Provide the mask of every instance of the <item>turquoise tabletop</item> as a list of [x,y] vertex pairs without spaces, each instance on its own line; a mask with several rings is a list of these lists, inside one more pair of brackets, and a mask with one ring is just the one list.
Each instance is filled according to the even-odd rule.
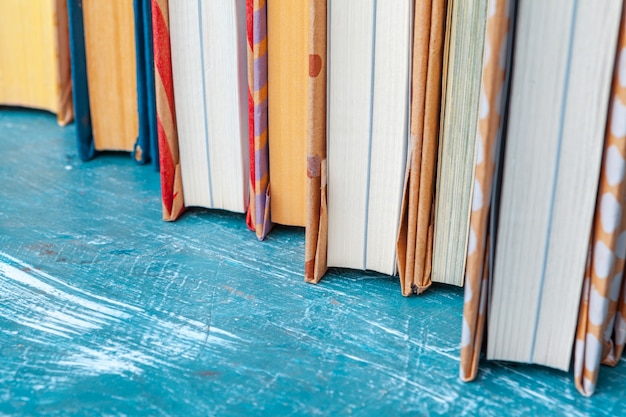
[[84,416],[345,415],[626,415],[626,367],[623,359],[616,368],[603,368],[595,396],[584,399],[574,387],[572,374],[540,367],[483,361],[478,380],[463,384],[458,377],[463,289],[437,285],[420,297],[402,298],[397,278],[356,271],[332,270],[318,286],[303,283],[304,230],[276,227],[263,243],[246,229],[244,216],[217,211],[189,210],[177,223],[162,222],[159,177],[150,166],[137,166],[127,154],[104,154],[85,164],[77,158],[74,126],[58,127],[54,116],[42,112],[0,108],[0,415]]

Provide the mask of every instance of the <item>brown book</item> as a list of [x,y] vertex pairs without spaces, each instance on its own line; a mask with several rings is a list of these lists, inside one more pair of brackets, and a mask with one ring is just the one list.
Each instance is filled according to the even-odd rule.
[[397,245],[399,272],[403,296],[422,292],[431,285],[431,271],[433,228],[433,197],[439,129],[441,86],[444,51],[444,34],[446,15],[446,0],[441,0],[417,2],[415,10],[413,52],[413,67],[411,93],[411,138],[401,218]]

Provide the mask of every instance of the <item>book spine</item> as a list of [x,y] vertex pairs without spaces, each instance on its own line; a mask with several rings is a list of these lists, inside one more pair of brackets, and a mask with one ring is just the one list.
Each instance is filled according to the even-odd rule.
[[148,87],[148,81],[146,77],[146,70],[148,63],[145,56],[146,42],[144,35],[146,30],[144,17],[145,13],[143,0],[134,0],[135,45],[136,65],[137,91],[138,125],[138,136],[132,152],[133,159],[140,164],[144,164],[150,161],[151,150],[149,137],[150,133],[149,128],[149,122],[148,95],[147,91]]
[[148,123],[150,150],[150,157],[154,170],[158,172],[160,168],[159,159],[157,118],[156,102],[155,79],[154,53],[153,40],[152,15],[151,0],[141,0],[143,7],[142,9],[143,13],[142,17],[144,21],[144,30],[142,34],[144,39],[145,71],[147,90],[147,97]]
[[83,0],[68,0],[67,6],[68,12],[69,32],[70,38],[71,74],[73,89],[73,95],[74,115],[76,122],[77,148],[79,158],[84,161],[90,160],[95,155],[95,151],[92,130],[87,73],[84,32],[83,15]]

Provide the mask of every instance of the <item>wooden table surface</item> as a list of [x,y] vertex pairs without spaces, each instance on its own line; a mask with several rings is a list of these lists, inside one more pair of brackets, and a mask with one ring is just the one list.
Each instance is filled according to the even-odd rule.
[[228,415],[395,415],[404,413],[415,415],[626,415],[626,367],[623,359],[617,368],[603,368],[595,396],[584,399],[574,388],[572,374],[540,367],[483,361],[478,381],[464,384],[458,377],[463,289],[436,285],[421,297],[402,298],[397,278],[356,271],[332,270],[319,286],[303,283],[304,231],[300,228],[277,227],[263,243],[245,228],[243,216],[218,211],[190,210],[177,223],[162,222],[158,174],[148,166],[137,166],[127,154],[105,154],[86,164],[77,160],[73,126],[58,128],[54,116],[42,112],[0,108],[0,415],[90,416],[111,415],[187,416]]

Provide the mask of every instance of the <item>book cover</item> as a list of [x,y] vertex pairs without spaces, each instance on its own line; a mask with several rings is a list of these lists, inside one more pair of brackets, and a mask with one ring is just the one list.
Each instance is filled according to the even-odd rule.
[[[492,198],[494,191],[494,176],[496,172],[496,161],[490,156],[499,154],[497,149],[503,145],[503,126],[506,103],[508,88],[515,5],[515,1],[489,0],[489,13],[486,30],[481,87],[481,96],[474,172],[475,177],[470,218],[470,227],[465,274],[465,289],[461,349],[460,378],[465,381],[473,380],[477,376],[479,359],[483,342],[490,274],[489,251],[490,219],[493,207]],[[509,63],[501,67],[500,62]],[[492,51],[500,51],[498,55]]]
[[76,126],[76,136],[78,156],[81,160],[86,161],[94,157],[95,153],[93,138],[91,119],[91,115],[87,77],[87,68],[85,54],[85,45],[82,0],[68,0],[67,4],[69,23],[69,38],[71,58],[71,75],[73,87],[73,101]]
[[156,122],[156,109],[154,67],[152,32],[152,23],[151,0],[134,0],[135,19],[136,59],[137,87],[139,130],[137,140],[133,148],[133,158],[139,163],[144,164],[149,162],[157,172],[159,167],[158,136]]
[[626,339],[626,310],[625,297],[626,288],[623,278],[626,254],[626,219],[624,203],[626,199],[626,182],[624,178],[626,161],[626,8],[622,13],[621,25],[612,87],[611,102],[607,124],[602,166],[591,242],[581,301],[574,353],[574,376],[576,386],[580,393],[586,396],[592,395],[595,390],[601,363],[606,365],[615,366],[621,357]]
[[168,0],[152,0],[152,15],[155,83],[156,110],[161,184],[163,221],[175,221],[185,209],[180,164],[175,108],[169,27],[169,11]]
[[445,0],[431,0],[417,3],[415,10],[412,69],[410,137],[409,161],[407,165],[401,216],[397,242],[398,264],[402,294],[406,296],[423,292],[431,285],[431,270],[433,239],[433,196],[438,144],[442,76],[444,55],[444,39],[447,7]]
[[250,197],[246,220],[248,227],[255,232],[258,239],[263,240],[272,227],[270,219],[270,188],[268,138],[268,108],[267,85],[268,81],[267,42],[267,4],[265,0],[246,0],[246,13],[248,72],[248,114],[250,174]]
[[306,224],[305,233],[305,282],[318,283],[327,270],[327,213],[326,190],[326,131],[327,29],[327,0],[311,0],[310,5],[309,49],[308,113],[307,134]]

